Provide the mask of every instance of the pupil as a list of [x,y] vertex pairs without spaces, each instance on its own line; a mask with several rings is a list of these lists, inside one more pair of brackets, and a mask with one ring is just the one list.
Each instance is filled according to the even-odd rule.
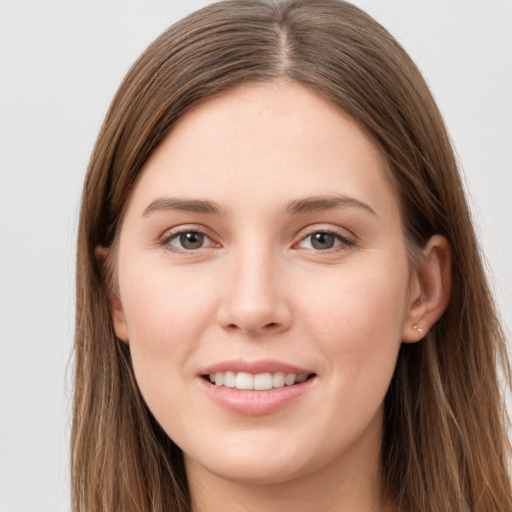
[[180,242],[182,246],[186,249],[196,249],[201,247],[203,243],[204,239],[204,235],[194,232],[188,232],[190,233],[185,233],[180,236]]
[[312,246],[316,249],[328,249],[333,247],[334,243],[334,235],[327,233],[315,233],[312,238]]

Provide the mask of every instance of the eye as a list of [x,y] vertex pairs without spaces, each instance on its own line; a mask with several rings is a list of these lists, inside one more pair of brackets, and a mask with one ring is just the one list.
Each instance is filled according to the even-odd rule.
[[353,246],[355,242],[346,236],[336,232],[328,231],[316,231],[308,234],[299,241],[297,247],[306,249],[310,249],[318,251],[327,251],[327,250],[342,246]]
[[172,233],[163,240],[163,244],[175,250],[182,251],[192,251],[208,247],[211,247],[215,245],[213,241],[205,234],[199,231],[191,230],[187,230],[176,233]]

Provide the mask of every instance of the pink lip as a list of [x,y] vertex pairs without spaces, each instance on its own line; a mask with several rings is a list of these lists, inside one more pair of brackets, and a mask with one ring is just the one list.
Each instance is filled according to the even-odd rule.
[[253,416],[269,414],[277,411],[285,406],[294,399],[298,398],[309,390],[316,380],[315,378],[309,379],[300,384],[264,391],[239,390],[235,388],[230,388],[222,386],[217,386],[200,377],[198,380],[200,384],[213,401],[228,410],[242,415]]
[[282,362],[271,360],[245,361],[246,360],[236,360],[226,361],[203,368],[199,373],[199,375],[209,375],[218,372],[224,372],[228,371],[239,372],[246,372],[254,374],[267,373],[274,373],[280,371],[289,374],[294,374],[298,375],[303,374],[309,374],[314,373],[313,371],[295,366]]
[[315,373],[305,369],[277,361],[263,360],[253,362],[238,360],[219,363],[202,369],[197,379],[202,388],[213,401],[229,411],[240,414],[250,416],[269,414],[277,411],[285,406],[290,402],[307,392],[317,379],[311,378],[302,383],[264,391],[248,390],[240,390],[212,384],[204,377],[217,372],[224,372],[228,371],[239,372],[245,371],[254,374],[270,372],[274,373],[280,371],[288,374],[292,373],[298,375]]

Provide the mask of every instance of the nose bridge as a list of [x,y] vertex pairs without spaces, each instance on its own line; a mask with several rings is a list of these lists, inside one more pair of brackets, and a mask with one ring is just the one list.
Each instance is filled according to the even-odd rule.
[[219,316],[220,323],[224,326],[232,329],[236,328],[246,332],[255,333],[262,330],[270,330],[277,331],[287,328],[290,321],[290,312],[283,289],[278,278],[279,266],[277,256],[268,243],[261,245],[252,240],[248,240],[233,251],[223,289],[223,298]]
[[233,271],[235,280],[233,290],[240,304],[251,303],[260,307],[271,302],[274,294],[273,288],[276,284],[273,278],[276,263],[269,250],[260,248],[249,247],[241,252],[240,256],[233,261]]

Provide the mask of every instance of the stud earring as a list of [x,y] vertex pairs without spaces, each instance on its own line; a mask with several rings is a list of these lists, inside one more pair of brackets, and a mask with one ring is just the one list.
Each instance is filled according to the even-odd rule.
[[420,334],[423,334],[424,332],[424,330],[417,325],[419,324],[415,324],[413,327],[413,331],[414,330]]

